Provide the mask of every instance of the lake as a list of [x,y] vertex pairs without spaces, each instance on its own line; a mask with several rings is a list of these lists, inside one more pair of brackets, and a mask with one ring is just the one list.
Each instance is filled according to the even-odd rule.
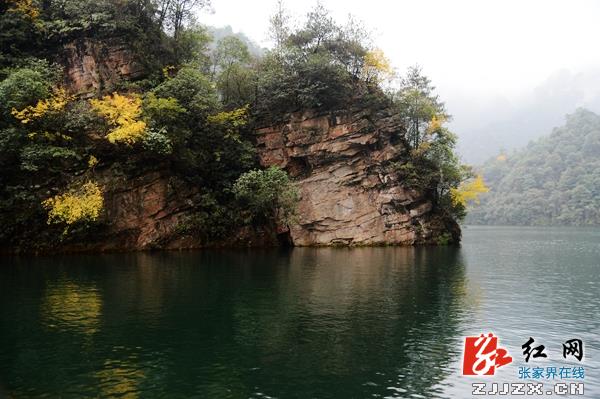
[[[0,391],[11,398],[82,398],[87,397],[170,398],[470,398],[473,382],[521,382],[519,368],[585,367],[585,379],[529,379],[550,386],[557,382],[585,382],[585,397],[600,398],[600,229],[566,228],[465,227],[462,247],[418,248],[398,247],[176,252],[0,258]],[[493,377],[463,377],[461,362],[465,337],[493,332],[514,361],[498,369]],[[563,356],[562,343],[573,338],[583,340],[584,360]],[[531,337],[535,339],[533,346],[544,345],[547,358],[530,358],[527,364],[521,346]]]

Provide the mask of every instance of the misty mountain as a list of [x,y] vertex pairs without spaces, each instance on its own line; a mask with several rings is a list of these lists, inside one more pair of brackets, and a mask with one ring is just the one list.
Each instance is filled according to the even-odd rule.
[[500,98],[474,109],[477,105],[473,104],[470,110],[463,104],[448,103],[451,111],[453,107],[459,110],[454,112],[456,121],[453,128],[459,136],[459,152],[467,163],[480,164],[487,159],[500,153],[524,147],[530,140],[543,136],[554,127],[561,124],[566,114],[580,107],[596,112],[600,112],[600,68],[582,73],[573,74],[566,70],[561,70],[552,76],[526,96],[517,101],[510,101]]
[[466,219],[469,224],[532,225],[600,225],[600,116],[586,109],[578,109],[574,114],[566,116],[566,125],[554,129],[550,135],[529,143],[524,149],[490,159],[482,166],[480,171],[490,188],[489,192],[481,196],[481,203],[472,207]]
[[258,57],[262,56],[266,50],[259,45],[242,32],[234,32],[232,27],[228,25],[228,26],[219,27],[209,26],[206,27],[208,31],[212,36],[213,40],[210,46],[211,48],[215,46],[218,41],[228,36],[234,36],[241,40],[242,42],[246,44],[251,55]]

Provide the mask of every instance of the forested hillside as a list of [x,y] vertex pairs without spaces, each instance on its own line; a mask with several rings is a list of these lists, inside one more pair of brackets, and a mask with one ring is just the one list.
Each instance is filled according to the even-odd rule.
[[[454,154],[455,136],[443,126],[448,117],[429,80],[416,67],[392,90],[388,84],[395,75],[383,53],[372,45],[368,34],[355,19],[341,25],[319,4],[299,23],[292,22],[282,6],[272,16],[270,34],[276,46],[261,56],[249,51],[246,44],[236,36],[220,37],[214,46],[209,31],[194,19],[209,3],[203,0],[11,0],[0,3],[0,217],[2,246],[14,248],[46,248],[65,243],[95,242],[112,231],[108,227],[122,224],[122,231],[162,232],[159,238],[144,240],[144,245],[158,246],[178,235],[191,234],[207,243],[223,240],[245,226],[252,230],[289,224],[298,196],[284,169],[261,169],[256,156],[254,129],[284,120],[289,113],[310,110],[391,109],[403,124],[394,134],[394,144],[400,147],[402,157],[388,160],[406,186],[433,200],[433,212],[448,218],[460,218],[465,214],[459,183],[472,176]],[[124,210],[144,197],[143,210]],[[168,209],[151,208],[158,200],[170,205]]]
[[567,116],[565,125],[555,129],[550,135],[530,143],[525,149],[509,154],[502,154],[484,164],[481,170],[490,188],[489,193],[482,195],[481,204],[471,207],[466,222],[476,224],[524,225],[600,225],[600,116],[584,109],[580,109],[571,115]]

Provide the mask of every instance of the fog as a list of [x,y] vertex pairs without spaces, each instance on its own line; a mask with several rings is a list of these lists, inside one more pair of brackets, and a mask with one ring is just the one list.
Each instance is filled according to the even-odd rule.
[[491,156],[523,147],[531,140],[551,133],[552,129],[563,124],[566,115],[581,107],[600,113],[600,67],[575,72],[565,69],[555,72],[544,81],[535,87],[524,87],[522,91],[510,96],[496,96],[483,94],[478,96],[450,96],[447,105],[454,117],[451,127],[459,136],[458,149],[465,161],[477,164],[482,162]]
[[[600,56],[596,44],[600,29],[597,19],[600,14],[600,2],[583,0],[550,1],[546,0],[452,0],[389,1],[321,0],[338,21],[343,21],[350,14],[359,19],[372,31],[375,45],[383,50],[400,74],[412,65],[419,64],[432,80],[453,118],[450,126],[459,136],[459,151],[466,162],[479,163],[503,149],[508,150],[522,146],[529,140],[550,133],[552,127],[562,123],[565,114],[573,112],[578,106],[600,112]],[[263,47],[271,47],[267,37],[270,16],[275,8],[276,0],[257,0],[250,2],[227,0],[212,0],[212,12],[204,11],[198,15],[199,22],[216,27],[229,25],[237,32],[242,32]],[[315,2],[288,2],[284,3],[294,16],[302,18]]]

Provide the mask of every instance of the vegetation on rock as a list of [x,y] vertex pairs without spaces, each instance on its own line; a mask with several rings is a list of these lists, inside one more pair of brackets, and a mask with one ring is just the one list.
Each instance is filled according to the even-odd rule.
[[71,189],[67,192],[44,200],[42,204],[48,211],[48,224],[55,223],[66,225],[66,228],[76,223],[97,221],[103,208],[103,194],[101,189],[96,182],[87,182],[80,187],[75,189]]
[[471,181],[467,182],[463,182],[458,188],[451,188],[450,192],[452,201],[455,206],[461,206],[466,208],[469,203],[474,203],[479,204],[480,200],[479,198],[480,194],[488,192],[489,188],[485,184],[481,175],[477,175],[476,178]]
[[106,136],[109,142],[114,143],[122,142],[128,144],[133,144],[142,139],[146,128],[146,123],[140,120],[138,120],[141,114],[141,99],[136,96],[126,96],[115,93],[111,96],[106,96],[101,99],[95,99],[91,100],[92,108],[106,119],[110,125],[115,126]]
[[290,224],[295,213],[295,206],[299,196],[298,191],[293,185],[286,172],[277,167],[273,166],[265,170],[252,170],[243,174],[238,178],[233,187],[233,191],[236,197],[247,210],[251,221],[261,223],[271,220],[284,224]]
[[[87,183],[78,189],[72,188],[76,181],[97,181],[111,191],[111,176],[134,177],[159,168],[199,193],[187,206],[191,218],[204,224],[202,236],[209,242],[224,236],[240,223],[272,225],[289,222],[298,196],[284,171],[277,169],[260,170],[252,140],[256,124],[280,121],[290,112],[311,109],[326,111],[342,110],[358,105],[375,109],[391,106],[405,122],[406,132],[397,132],[397,144],[407,148],[405,159],[395,160],[402,183],[432,195],[439,213],[458,218],[464,214],[464,202],[451,200],[453,191],[473,173],[459,163],[453,149],[457,138],[442,125],[449,118],[428,79],[417,68],[411,69],[396,91],[391,89],[395,74],[382,51],[371,45],[368,33],[355,19],[339,25],[319,3],[295,29],[282,4],[272,19],[271,33],[276,47],[264,52],[251,51],[240,37],[225,36],[212,45],[208,30],[194,22],[194,11],[210,5],[206,0],[12,0],[0,4],[0,223],[4,226],[0,239],[3,246],[27,246],[30,237],[41,232],[47,237],[58,237],[60,224],[69,226],[81,220],[112,223],[102,217],[98,186]],[[143,73],[134,78],[100,84],[95,92],[74,95],[65,84],[65,56],[68,45],[80,46],[88,40],[106,45],[127,43],[136,63],[142,66]],[[69,229],[69,235],[78,235],[82,229]]]

